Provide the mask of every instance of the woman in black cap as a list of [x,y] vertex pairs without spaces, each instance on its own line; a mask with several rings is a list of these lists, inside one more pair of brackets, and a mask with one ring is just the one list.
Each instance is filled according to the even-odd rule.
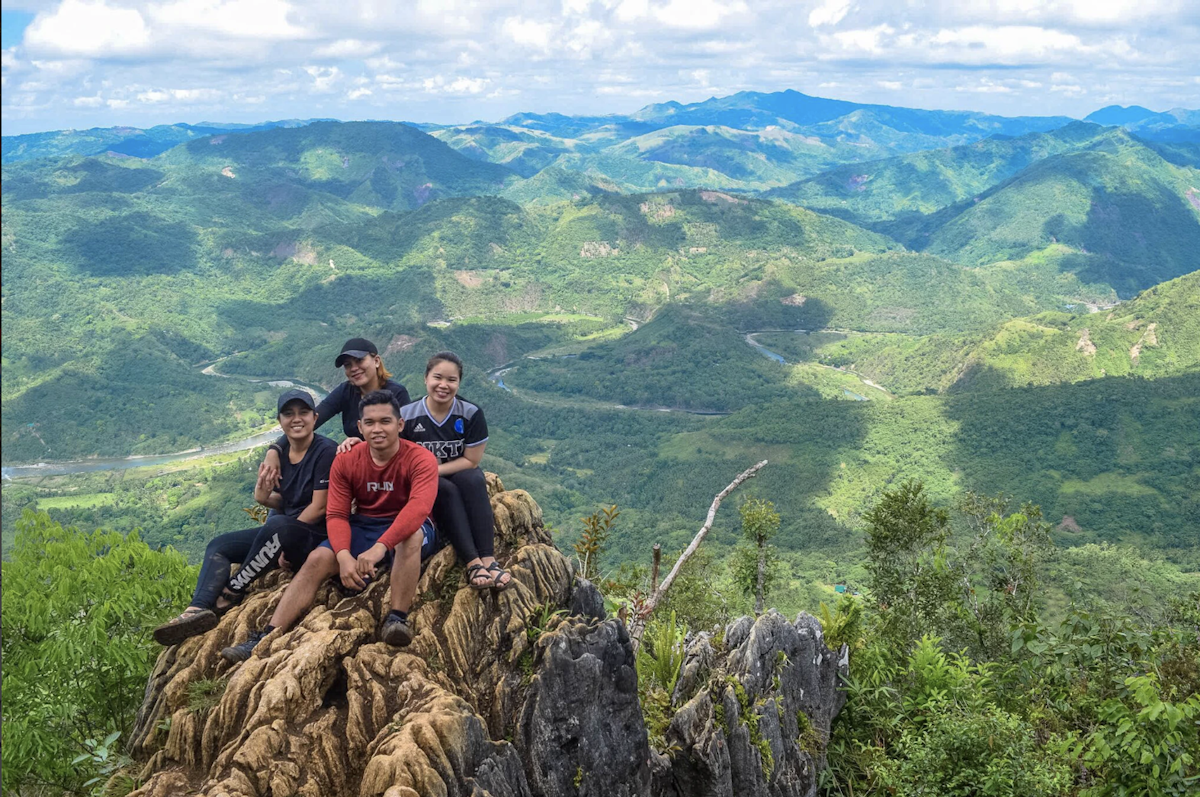
[[[316,408],[316,425],[318,429],[333,417],[340,414],[346,438],[337,446],[337,454],[346,451],[362,441],[358,425],[361,414],[360,403],[362,396],[375,390],[386,390],[395,395],[401,407],[411,402],[405,387],[393,379],[385,367],[375,344],[363,338],[355,338],[347,341],[335,361],[335,367],[343,368],[347,379],[331,391]],[[285,439],[281,437],[270,445],[260,469],[260,476],[275,484],[279,477],[280,452]]]
[[[219,535],[210,541],[205,553],[193,599],[183,613],[155,629],[154,638],[162,645],[172,645],[216,627],[219,615],[241,602],[244,592],[254,580],[281,565],[298,568],[326,537],[325,513],[330,470],[335,456],[336,443],[314,431],[317,421],[313,398],[305,390],[291,389],[279,396],[277,417],[284,432],[282,453],[283,471],[279,483],[268,482],[261,474],[254,487],[254,498],[260,505],[276,510],[262,526]],[[233,562],[241,562],[241,568],[231,578],[230,571]]]

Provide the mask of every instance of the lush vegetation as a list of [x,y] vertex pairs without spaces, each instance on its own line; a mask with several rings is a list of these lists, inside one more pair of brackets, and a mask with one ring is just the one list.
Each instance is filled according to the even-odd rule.
[[1104,129],[1097,124],[1073,123],[1052,131],[1030,133],[1019,137],[995,136],[967,145],[929,150],[829,169],[816,176],[765,193],[767,197],[784,199],[864,225],[929,214],[974,196],[1012,177],[1032,164],[1049,156],[1079,148],[1101,135]]
[[119,736],[131,728],[152,665],[159,651],[148,631],[187,604],[197,573],[177,551],[152,549],[136,535],[105,531],[82,533],[53,522],[44,514],[27,513],[16,522],[15,543],[6,546],[3,565],[2,638],[4,667],[3,690],[3,790],[13,794],[101,794],[108,778],[117,773],[121,763]]
[[829,642],[852,648],[847,705],[835,723],[823,785],[825,795],[876,794],[1017,795],[1182,795],[1194,792],[1200,778],[1200,592],[1173,596],[1146,618],[1073,604],[1060,621],[1041,621],[1037,564],[1049,546],[1049,529],[1034,507],[1007,508],[1000,502],[971,499],[964,509],[972,531],[952,537],[947,512],[932,505],[918,483],[907,483],[884,495],[867,517],[868,594],[862,602],[848,597],[823,615]]

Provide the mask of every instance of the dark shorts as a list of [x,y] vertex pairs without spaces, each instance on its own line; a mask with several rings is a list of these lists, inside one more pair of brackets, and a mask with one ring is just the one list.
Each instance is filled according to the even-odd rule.
[[[350,554],[356,558],[375,544],[391,525],[395,518],[383,517],[370,517],[359,515],[351,515],[349,521],[351,529]],[[418,531],[423,537],[421,556],[423,562],[443,547],[432,519],[427,518]],[[326,539],[318,546],[332,549],[330,542]],[[392,555],[389,551],[382,562],[390,563]]]

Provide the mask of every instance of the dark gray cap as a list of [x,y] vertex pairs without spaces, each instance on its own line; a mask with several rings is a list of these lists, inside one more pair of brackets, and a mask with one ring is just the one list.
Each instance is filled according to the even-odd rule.
[[302,389],[294,388],[286,391],[279,396],[277,404],[277,413],[281,413],[286,405],[292,401],[300,401],[308,408],[315,411],[316,407],[312,396],[306,391]]
[[347,341],[344,345],[341,352],[335,361],[335,367],[342,367],[347,358],[361,359],[369,355],[373,355],[378,354],[378,349],[372,342],[364,338],[355,338]]

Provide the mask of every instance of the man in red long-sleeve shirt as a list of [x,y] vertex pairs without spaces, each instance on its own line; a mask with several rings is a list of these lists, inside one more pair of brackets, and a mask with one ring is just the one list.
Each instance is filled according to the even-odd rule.
[[[363,397],[359,428],[367,445],[359,445],[336,457],[331,469],[326,510],[327,541],[312,552],[283,595],[266,629],[252,633],[244,643],[222,650],[222,656],[231,661],[244,661],[260,640],[275,629],[289,629],[310,606],[322,581],[337,574],[346,588],[363,590],[384,557],[395,554],[391,569],[391,609],[380,634],[384,642],[401,647],[410,643],[413,635],[407,624],[407,613],[415,597],[420,571],[422,546],[430,529],[425,527],[437,493],[439,461],[424,447],[399,438],[403,423],[395,396],[386,391],[374,391]],[[357,502],[357,514],[350,515],[351,502]]]

